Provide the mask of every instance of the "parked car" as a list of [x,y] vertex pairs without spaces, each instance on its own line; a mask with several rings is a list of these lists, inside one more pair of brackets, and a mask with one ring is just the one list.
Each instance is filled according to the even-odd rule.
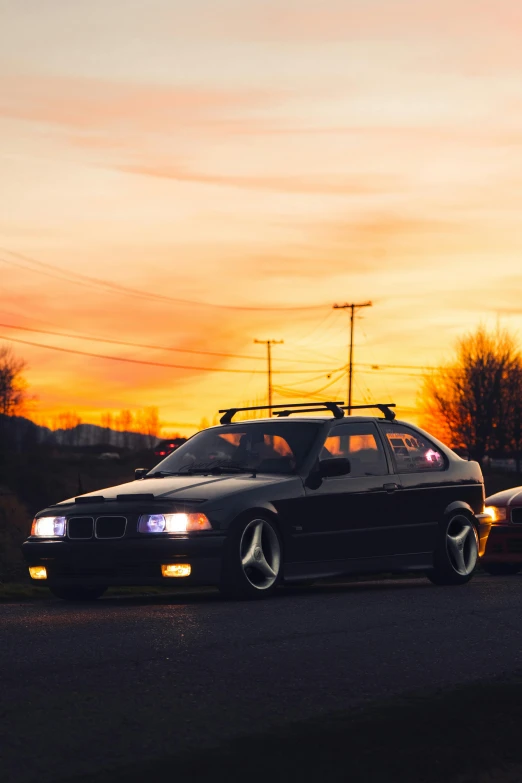
[[166,457],[182,445],[188,439],[179,437],[177,438],[166,439],[161,441],[155,446],[154,451],[154,455],[157,457]]
[[[358,406],[379,408],[385,417],[345,416],[341,403],[273,405],[274,418],[234,422],[236,412],[255,408],[235,408],[222,411],[221,424],[197,433],[151,470],[137,469],[134,482],[64,500],[37,513],[23,551],[32,578],[45,583],[59,598],[76,600],[97,598],[111,585],[154,585],[181,582],[218,586],[225,595],[256,597],[270,595],[280,583],[297,583],[361,573],[424,571],[435,585],[461,585],[471,578],[489,532],[490,518],[483,514],[484,498],[483,478],[478,463],[463,460],[436,439],[408,423],[395,421],[394,405]],[[316,414],[288,419],[294,413]]]
[[486,513],[490,517],[492,525],[482,563],[482,568],[492,575],[508,575],[517,573],[522,567],[522,487],[518,486],[495,494],[486,499]]

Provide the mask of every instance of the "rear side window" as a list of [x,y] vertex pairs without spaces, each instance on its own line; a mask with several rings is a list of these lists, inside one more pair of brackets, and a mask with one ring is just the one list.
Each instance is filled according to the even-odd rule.
[[419,433],[412,431],[401,425],[386,424],[381,426],[384,435],[394,456],[397,467],[399,473],[424,472],[440,471],[445,469],[445,460],[443,455],[436,446]]

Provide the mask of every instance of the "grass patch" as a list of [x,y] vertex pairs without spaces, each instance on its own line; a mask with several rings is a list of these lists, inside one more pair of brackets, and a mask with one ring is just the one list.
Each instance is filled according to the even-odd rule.
[[249,783],[287,783],[292,780],[308,783],[327,780],[332,783],[503,783],[522,780],[522,744],[519,739],[522,722],[522,678],[518,675],[515,679],[476,683],[441,692],[417,694],[286,726],[264,734],[237,738],[216,748],[183,753],[145,762],[138,761],[93,775],[70,778],[68,783],[140,783],[144,780],[174,780],[195,783],[216,779],[233,781],[245,779],[246,770]]
[[0,584],[0,603],[5,602],[25,600],[30,600],[47,599],[51,596],[47,588],[31,584],[15,583],[7,583],[5,584]]

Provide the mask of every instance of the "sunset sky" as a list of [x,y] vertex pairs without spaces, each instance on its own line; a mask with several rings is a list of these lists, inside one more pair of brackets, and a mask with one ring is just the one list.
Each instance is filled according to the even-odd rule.
[[[63,410],[98,424],[102,412],[157,406],[167,431],[190,433],[223,406],[266,400],[265,349],[253,339],[285,340],[273,350],[277,402],[296,401],[301,393],[345,400],[348,316],[332,304],[373,300],[357,319],[355,401],[396,401],[400,417],[413,420],[422,366],[438,364],[448,358],[454,338],[484,322],[522,331],[522,5],[519,0],[267,0],[0,0],[0,341],[28,361],[27,380],[36,399],[33,416],[42,422]],[[93,354],[174,365],[165,368],[46,349],[44,345]],[[73,335],[118,341],[126,345],[82,339]]]

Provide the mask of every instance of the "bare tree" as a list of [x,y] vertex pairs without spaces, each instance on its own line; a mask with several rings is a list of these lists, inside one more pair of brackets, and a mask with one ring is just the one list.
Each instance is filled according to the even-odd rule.
[[516,460],[516,470],[520,473],[522,458],[522,361],[519,365],[511,372],[508,387],[505,416],[508,425],[507,430],[507,448]]
[[134,427],[134,413],[127,409],[121,410],[119,414],[114,417],[116,429],[122,433],[120,444],[126,448],[130,448],[132,443],[132,437],[130,434]]
[[112,438],[113,416],[111,412],[106,412],[101,415],[101,426],[106,429],[106,436],[107,442],[110,446],[112,443]]
[[432,372],[425,377],[421,397],[426,419],[426,426],[455,447],[466,449],[472,458],[481,462],[487,453],[496,452],[505,453],[521,446],[522,359],[514,338],[507,331],[499,329],[489,333],[483,325],[473,333],[469,333],[457,341],[454,359],[451,363]]
[[147,435],[147,440],[149,447],[153,446],[160,430],[160,425],[158,409],[157,407],[149,407],[139,410],[136,417],[136,430],[141,433]]
[[22,373],[26,367],[26,362],[22,359],[16,357],[10,347],[0,347],[0,413],[8,416],[12,416],[21,413],[27,400],[27,385]]
[[130,410],[126,409],[121,411],[115,416],[114,421],[115,427],[118,431],[125,432],[129,432],[133,429],[134,421],[134,415]]
[[81,417],[74,412],[69,411],[58,414],[54,419],[54,425],[53,429],[63,431],[63,443],[70,446],[75,446],[80,445],[80,431],[78,428],[82,421]]

